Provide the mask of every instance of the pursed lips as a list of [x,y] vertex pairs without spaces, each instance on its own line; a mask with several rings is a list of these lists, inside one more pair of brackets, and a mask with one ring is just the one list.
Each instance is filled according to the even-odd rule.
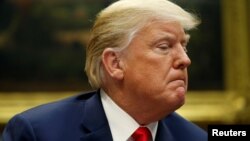
[[178,80],[186,82],[184,81],[186,81],[186,77],[182,75],[183,76],[176,76],[169,80],[171,81],[168,82],[174,81],[178,81]]
[[177,81],[175,82],[178,83],[185,85],[185,80],[181,79],[178,79],[171,82]]
[[184,78],[176,78],[172,80],[167,83],[171,83],[177,87],[186,87],[186,79]]

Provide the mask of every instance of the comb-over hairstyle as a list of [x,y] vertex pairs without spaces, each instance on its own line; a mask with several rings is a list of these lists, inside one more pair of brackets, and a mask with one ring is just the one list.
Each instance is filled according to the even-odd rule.
[[101,59],[102,53],[105,48],[113,48],[119,50],[126,48],[133,39],[137,32],[139,31],[151,21],[163,21],[176,22],[180,23],[185,30],[189,30],[195,28],[200,22],[198,18],[190,13],[189,13],[177,5],[167,0],[119,0],[103,10],[99,13],[97,17],[91,32],[89,43],[87,47],[86,53],[87,53],[85,68],[90,83],[93,88],[100,88],[102,82],[103,76]]

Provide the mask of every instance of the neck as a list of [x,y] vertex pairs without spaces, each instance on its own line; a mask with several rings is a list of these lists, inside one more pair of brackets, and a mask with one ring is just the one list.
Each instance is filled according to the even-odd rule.
[[[137,121],[138,124],[143,125],[147,125],[151,123],[159,120],[166,116],[166,111],[162,111],[158,110],[157,105],[153,104],[151,104],[150,100],[145,99],[136,97],[135,96],[128,93],[124,93],[124,91],[120,91],[116,89],[104,89],[104,90],[111,99],[122,109],[126,112],[133,118]],[[118,91],[113,91],[116,90]]]

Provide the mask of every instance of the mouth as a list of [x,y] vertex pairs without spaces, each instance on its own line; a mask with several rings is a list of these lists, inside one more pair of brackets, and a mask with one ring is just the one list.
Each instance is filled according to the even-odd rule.
[[179,98],[180,101],[184,102],[185,100],[185,95],[187,91],[186,81],[183,79],[176,79],[178,80],[174,80],[169,83],[170,87],[172,87],[172,90],[175,91],[175,95]]
[[187,92],[186,91],[187,86],[186,85],[186,80],[184,79],[177,79],[170,81],[168,84],[168,85],[177,91],[183,93]]
[[175,83],[181,86],[185,86],[186,82],[186,80],[184,79],[175,79],[173,80],[172,80],[168,83]]

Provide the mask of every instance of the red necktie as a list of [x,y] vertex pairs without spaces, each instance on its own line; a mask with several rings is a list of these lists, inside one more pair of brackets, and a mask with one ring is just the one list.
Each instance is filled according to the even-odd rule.
[[151,133],[147,127],[140,127],[132,134],[132,138],[135,140],[133,141],[152,141],[152,138]]

